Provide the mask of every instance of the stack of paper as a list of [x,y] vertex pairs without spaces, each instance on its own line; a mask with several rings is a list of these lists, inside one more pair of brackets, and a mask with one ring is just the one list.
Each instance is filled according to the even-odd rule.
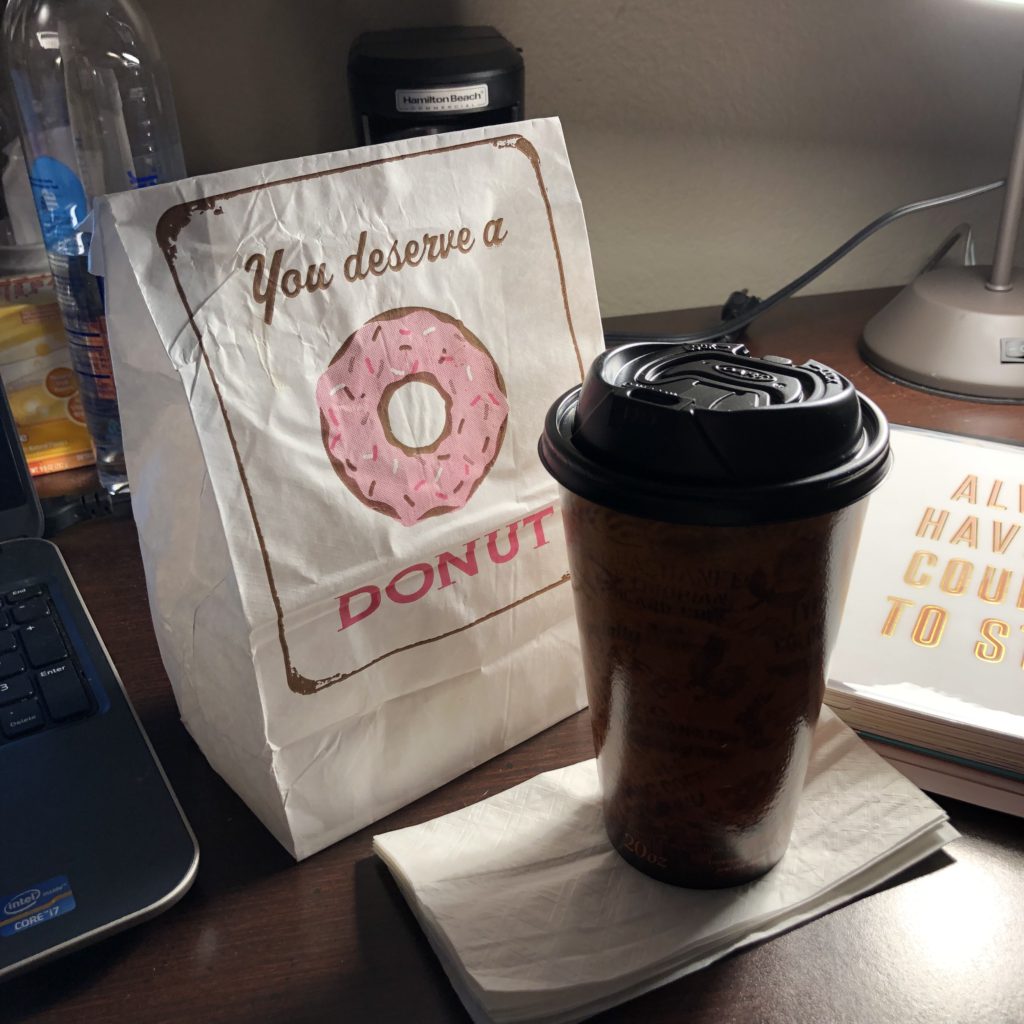
[[611,848],[602,826],[599,785],[593,760],[547,773],[499,795],[424,824],[377,836],[373,845],[395,877],[472,1017],[478,1022],[574,1022],[696,970],[738,948],[779,933],[865,893],[956,837],[944,811],[863,744],[849,729],[824,708],[792,842],[784,860],[763,879],[734,889],[706,891],[677,888],[651,879],[628,866]]

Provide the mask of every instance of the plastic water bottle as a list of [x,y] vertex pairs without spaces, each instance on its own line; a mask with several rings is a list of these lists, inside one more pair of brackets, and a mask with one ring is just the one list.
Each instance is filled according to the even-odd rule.
[[4,44],[36,208],[80,387],[87,425],[93,440],[101,483],[111,495],[127,490],[122,439],[105,323],[101,281],[86,270],[91,236],[87,219],[96,196],[182,178],[185,172],[169,80],[149,24],[131,0],[10,0],[3,15]]

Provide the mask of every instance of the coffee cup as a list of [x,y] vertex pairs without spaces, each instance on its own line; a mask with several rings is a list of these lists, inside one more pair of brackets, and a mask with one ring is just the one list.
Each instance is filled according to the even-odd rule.
[[540,442],[540,457],[559,485],[607,832],[614,848],[637,869],[666,882],[698,888],[741,884],[765,874],[784,856],[794,821],[868,494],[885,477],[890,461],[887,423],[879,409],[836,372],[813,360],[798,366],[783,357],[756,358],[725,344],[665,346],[646,343],[624,346],[599,356],[582,384],[554,402]]

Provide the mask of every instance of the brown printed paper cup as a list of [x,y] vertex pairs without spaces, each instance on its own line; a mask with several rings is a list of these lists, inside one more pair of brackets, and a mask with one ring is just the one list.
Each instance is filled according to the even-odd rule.
[[642,344],[615,349],[598,358],[583,384],[555,402],[539,446],[542,460],[562,486],[563,511],[608,838],[630,864],[658,879],[691,887],[717,887],[745,882],[762,875],[781,859],[789,840],[823,696],[827,662],[836,635],[868,494],[889,467],[888,429],[881,412],[846,380],[822,364],[751,358],[729,345],[673,346]]

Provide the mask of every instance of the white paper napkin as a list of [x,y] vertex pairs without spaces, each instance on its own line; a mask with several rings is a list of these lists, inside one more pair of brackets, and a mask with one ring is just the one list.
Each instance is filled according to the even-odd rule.
[[599,785],[594,760],[546,773],[494,797],[426,823],[374,837],[374,849],[391,870],[475,1022],[541,1021],[561,1024],[576,1021],[690,973],[736,949],[784,931],[868,891],[957,837],[943,810],[873,752],[826,708],[818,725],[804,793],[790,847],[782,862],[761,880],[736,888],[710,891],[683,889],[655,881],[628,866],[611,848],[602,826]]

